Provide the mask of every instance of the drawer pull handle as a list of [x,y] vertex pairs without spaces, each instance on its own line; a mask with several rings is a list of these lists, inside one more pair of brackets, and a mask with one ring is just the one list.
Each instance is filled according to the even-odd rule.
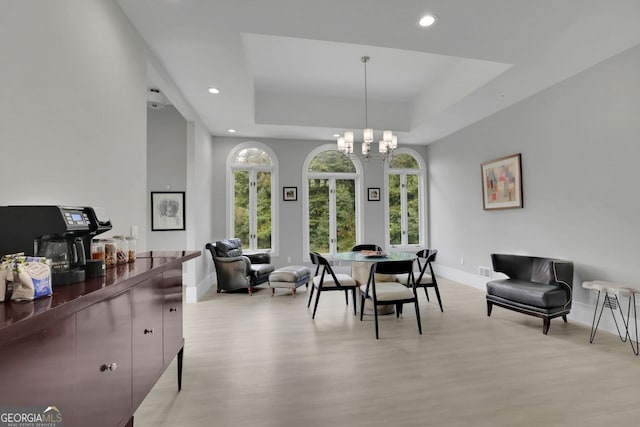
[[116,370],[117,368],[117,363],[113,362],[115,363],[106,364],[102,365],[100,369],[103,372],[107,371],[111,372]]
[[153,334],[154,330],[152,328],[150,329],[144,329],[144,334]]
[[170,308],[169,311],[172,312],[177,312],[177,308]]

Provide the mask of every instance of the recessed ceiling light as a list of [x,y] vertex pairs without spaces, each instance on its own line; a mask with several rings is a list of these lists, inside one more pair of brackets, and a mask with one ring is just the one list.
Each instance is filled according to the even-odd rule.
[[219,89],[214,87],[210,87],[208,90],[209,93],[214,94],[219,94],[220,92],[220,90]]
[[336,138],[340,137],[340,134],[336,134],[338,133],[332,135],[334,136],[332,137]]
[[428,27],[433,25],[436,21],[436,16],[434,15],[429,14],[424,16],[419,20],[418,24],[422,27]]
[[233,128],[229,128],[228,131],[230,133],[236,133],[237,131],[237,130]]

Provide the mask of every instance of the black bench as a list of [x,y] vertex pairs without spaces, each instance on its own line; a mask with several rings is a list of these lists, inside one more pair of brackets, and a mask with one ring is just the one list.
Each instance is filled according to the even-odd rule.
[[491,254],[493,270],[507,275],[508,279],[498,279],[487,282],[487,315],[490,316],[494,304],[498,306],[543,319],[543,333],[547,335],[550,325],[550,319],[561,316],[566,323],[572,300],[573,270],[573,263],[569,261],[547,258],[517,255],[499,254]]

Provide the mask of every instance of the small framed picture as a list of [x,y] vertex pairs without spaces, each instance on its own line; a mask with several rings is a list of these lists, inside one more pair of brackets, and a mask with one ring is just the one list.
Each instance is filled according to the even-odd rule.
[[283,201],[297,201],[297,187],[283,187]]
[[380,195],[380,188],[368,188],[368,201],[379,201],[381,200]]
[[151,231],[185,230],[185,192],[151,192]]

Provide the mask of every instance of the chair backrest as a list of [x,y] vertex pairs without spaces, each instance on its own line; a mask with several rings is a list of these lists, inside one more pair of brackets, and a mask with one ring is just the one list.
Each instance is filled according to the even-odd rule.
[[437,254],[439,250],[433,249],[424,249],[416,252],[417,262],[420,273],[418,278],[416,278],[416,283],[420,283],[421,280],[425,273],[430,274],[433,280],[435,280],[432,264],[436,259]]
[[324,280],[324,276],[329,273],[332,277],[336,286],[340,287],[342,286],[336,276],[328,260],[317,252],[309,252],[310,257],[313,264],[316,265],[316,270],[314,276],[318,276],[320,272],[320,268],[322,268],[320,286],[322,286]]
[[543,284],[549,284],[566,283],[570,291],[572,287],[573,275],[573,263],[569,261],[550,258],[505,254],[491,254],[492,263],[494,271],[506,274],[509,278],[530,281]]
[[402,261],[380,261],[372,264],[368,280],[368,285],[372,284],[375,290],[376,275],[387,275],[408,274],[409,279],[407,285],[411,284],[412,287],[415,287],[415,278],[413,272],[413,260],[404,260]]
[[379,245],[373,244],[361,244],[359,245],[355,245],[352,249],[353,252],[356,252],[365,250],[378,251],[382,251],[382,249]]

